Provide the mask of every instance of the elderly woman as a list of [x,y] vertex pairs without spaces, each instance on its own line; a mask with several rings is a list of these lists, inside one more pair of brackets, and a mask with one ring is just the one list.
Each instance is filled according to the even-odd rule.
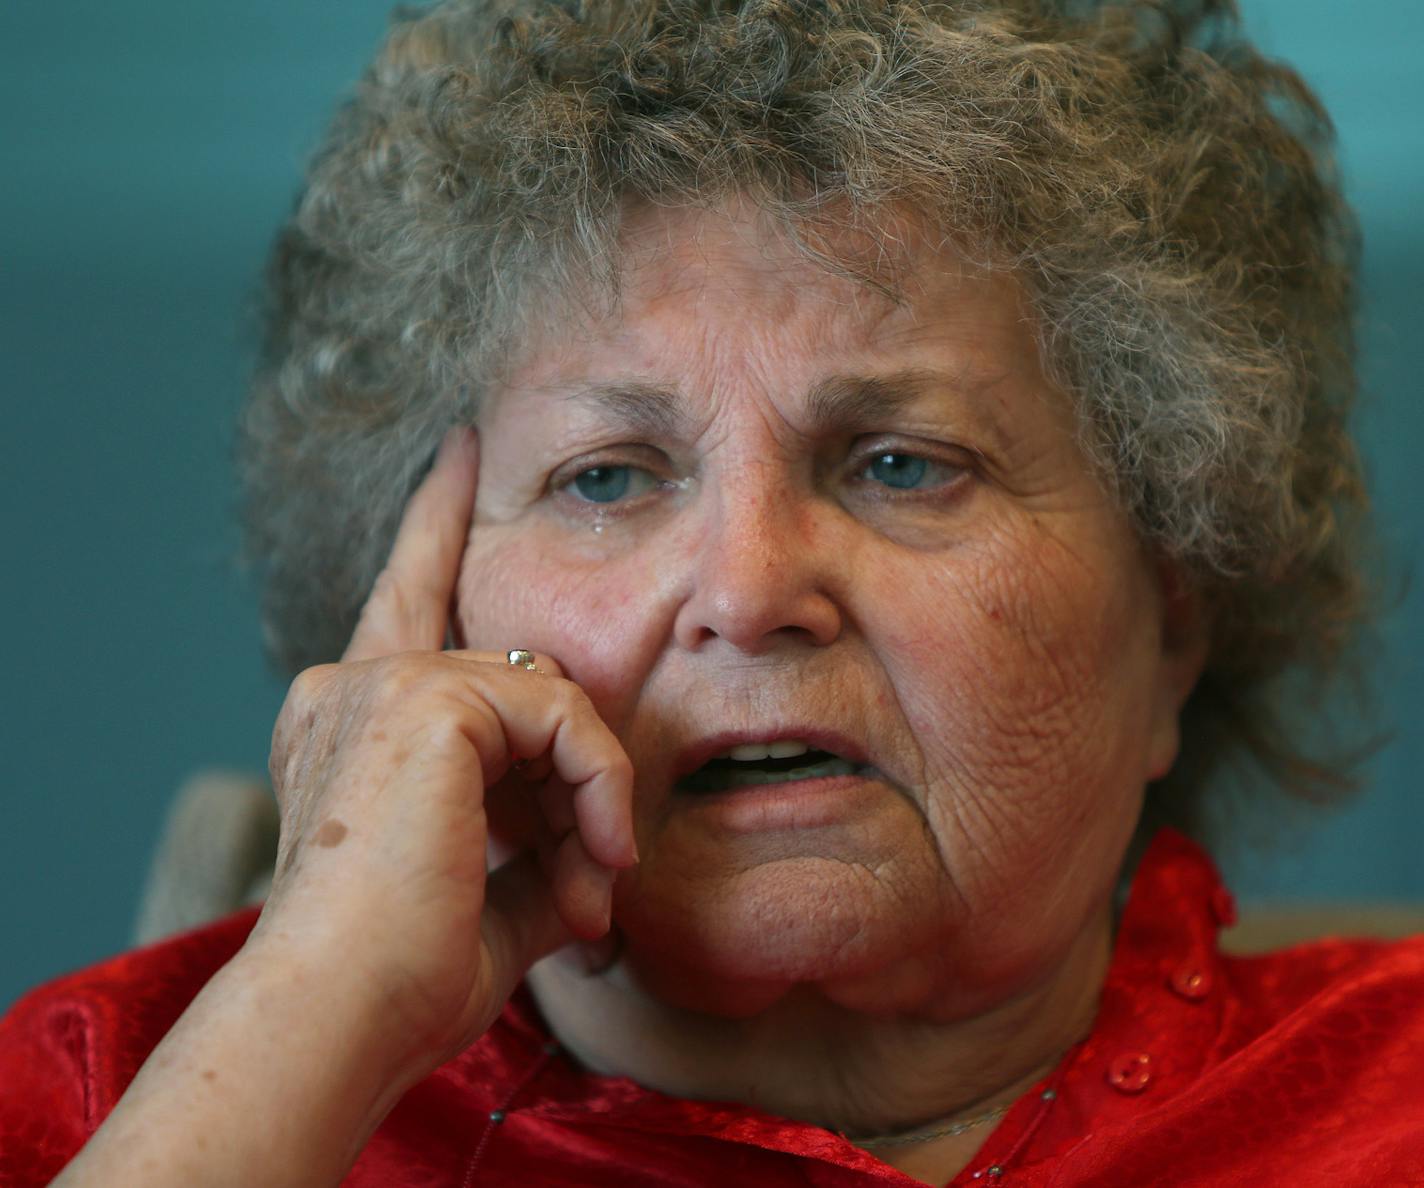
[[1243,768],[1306,795],[1340,774],[1301,747],[1312,726],[1286,697],[1338,671],[1365,601],[1352,555],[1365,504],[1345,417],[1351,393],[1352,222],[1329,172],[1329,123],[1297,76],[1244,45],[1224,2],[1101,5],[1052,0],[605,0],[584,5],[455,0],[404,18],[334,129],[274,257],[269,345],[244,423],[251,545],[265,565],[270,648],[297,676],[276,726],[270,767],[284,825],[272,892],[264,907],[55,983],[22,1001],[0,1032],[3,1184],[128,1185],[857,1184],[1423,1183],[1424,945],[1331,942],[1249,961],[1216,951],[1231,902],[1197,844],[1205,789]]

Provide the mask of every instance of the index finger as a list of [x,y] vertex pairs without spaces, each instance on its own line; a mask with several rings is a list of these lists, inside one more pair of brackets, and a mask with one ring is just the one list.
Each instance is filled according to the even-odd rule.
[[478,476],[478,439],[474,430],[457,424],[446,433],[430,471],[407,502],[388,560],[373,586],[343,659],[360,661],[412,650],[440,651],[445,642],[451,602],[473,510]]

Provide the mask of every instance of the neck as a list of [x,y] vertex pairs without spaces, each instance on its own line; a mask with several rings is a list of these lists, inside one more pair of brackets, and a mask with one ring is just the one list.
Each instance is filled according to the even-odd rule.
[[[629,1077],[652,1089],[683,1098],[738,1101],[781,1116],[812,1123],[853,1136],[885,1135],[975,1118],[1012,1101],[1053,1068],[1064,1052],[1089,1031],[1109,960],[1111,919],[1105,911],[1047,977],[973,1017],[942,1022],[928,1001],[922,1013],[872,1014],[840,1007],[807,988],[793,989],[768,1009],[748,1018],[725,1018],[672,1006],[639,988],[619,963],[591,975],[566,955],[555,955],[531,971],[530,986],[556,1035],[592,1072]],[[903,1147],[875,1147],[876,1156],[903,1168],[916,1163],[930,1147],[967,1161],[993,1127],[986,1124],[964,1134]]]

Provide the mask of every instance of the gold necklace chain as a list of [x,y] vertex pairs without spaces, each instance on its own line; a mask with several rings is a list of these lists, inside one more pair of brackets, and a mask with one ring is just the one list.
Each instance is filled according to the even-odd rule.
[[846,1136],[851,1143],[864,1148],[905,1145],[926,1141],[931,1139],[959,1135],[1002,1118],[1010,1107],[1007,1103],[984,1114],[942,1128],[863,1137]]

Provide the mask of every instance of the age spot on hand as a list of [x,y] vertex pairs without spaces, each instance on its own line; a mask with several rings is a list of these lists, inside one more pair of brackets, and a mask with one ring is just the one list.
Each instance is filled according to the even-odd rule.
[[330,818],[321,825],[315,836],[315,842],[322,847],[330,848],[340,845],[348,833],[348,829],[343,822],[335,818]]

